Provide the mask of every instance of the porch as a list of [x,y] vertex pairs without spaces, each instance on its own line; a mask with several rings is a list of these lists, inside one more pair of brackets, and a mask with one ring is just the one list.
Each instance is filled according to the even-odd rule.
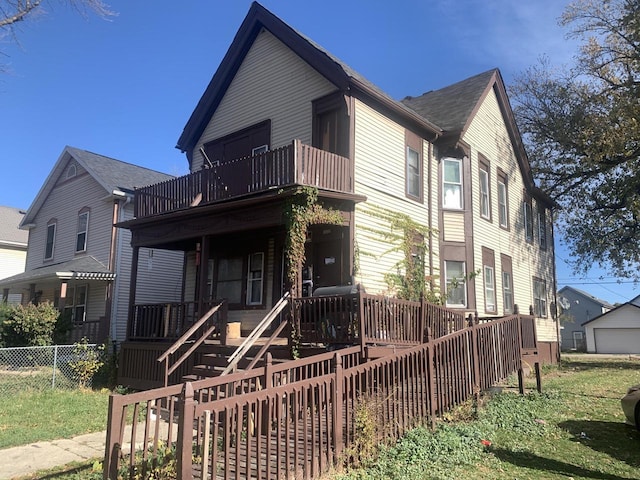
[[157,184],[137,189],[134,196],[135,218],[140,219],[170,213],[196,206],[207,205],[266,192],[276,189],[294,185],[315,187],[322,190],[345,193],[353,193],[353,166],[350,159],[306,145],[297,139],[289,145],[254,155],[225,162],[216,162],[203,170]]

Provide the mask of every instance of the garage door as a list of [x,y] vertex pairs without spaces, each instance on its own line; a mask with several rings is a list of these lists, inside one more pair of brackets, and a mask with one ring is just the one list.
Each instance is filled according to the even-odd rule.
[[595,339],[595,348],[597,353],[640,353],[640,329],[626,328],[608,329],[602,328],[594,329]]

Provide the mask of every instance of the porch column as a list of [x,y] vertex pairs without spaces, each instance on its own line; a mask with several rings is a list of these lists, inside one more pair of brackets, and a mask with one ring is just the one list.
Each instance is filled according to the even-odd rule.
[[66,303],[67,289],[68,285],[68,281],[65,280],[61,282],[60,292],[60,296],[58,304],[58,310],[63,313]]
[[197,299],[198,305],[198,319],[208,310],[204,307],[205,299],[208,295],[206,289],[208,274],[208,264],[210,256],[210,243],[209,236],[204,235],[201,240],[200,263],[198,273],[199,274],[198,279]]
[[139,246],[134,246],[133,249],[132,255],[131,274],[129,288],[129,305],[128,309],[129,313],[127,321],[127,337],[130,337],[132,333],[132,328],[135,310],[136,287],[137,283],[137,277],[139,257]]
[[36,285],[35,283],[31,283],[30,285],[29,283],[29,303],[34,303],[35,305],[35,300],[36,292],[35,287],[36,289]]
[[3,303],[6,304],[8,303],[9,288],[4,288],[3,291]]

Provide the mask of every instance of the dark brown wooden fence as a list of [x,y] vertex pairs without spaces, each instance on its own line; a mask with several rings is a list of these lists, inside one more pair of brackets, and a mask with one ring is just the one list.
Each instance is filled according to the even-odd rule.
[[135,217],[140,218],[160,214],[268,190],[273,188],[297,185],[315,186],[322,189],[353,193],[353,185],[351,160],[304,144],[295,139],[291,144],[281,148],[215,165],[209,168],[167,181],[137,189],[134,195]]
[[276,365],[272,364],[269,356],[264,367],[220,377],[123,396],[110,396],[108,432],[105,456],[105,477],[114,476],[129,445],[136,445],[140,458],[125,460],[131,468],[143,458],[151,463],[159,461],[161,444],[176,445],[178,462],[177,478],[246,479],[314,478],[335,465],[348,461],[359,441],[356,421],[363,410],[377,420],[376,434],[381,442],[396,438],[417,425],[434,422],[436,418],[480,391],[522,369],[522,317],[512,316],[479,325],[475,323],[444,336],[434,339],[428,329],[425,342],[374,360],[365,361],[359,346]]

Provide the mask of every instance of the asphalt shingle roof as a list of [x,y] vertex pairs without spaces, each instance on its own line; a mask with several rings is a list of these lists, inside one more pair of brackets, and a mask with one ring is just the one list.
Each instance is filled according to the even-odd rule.
[[23,210],[16,208],[4,206],[0,206],[0,244],[7,243],[20,245],[26,247],[28,240],[28,231],[22,230],[18,228],[26,212]]

